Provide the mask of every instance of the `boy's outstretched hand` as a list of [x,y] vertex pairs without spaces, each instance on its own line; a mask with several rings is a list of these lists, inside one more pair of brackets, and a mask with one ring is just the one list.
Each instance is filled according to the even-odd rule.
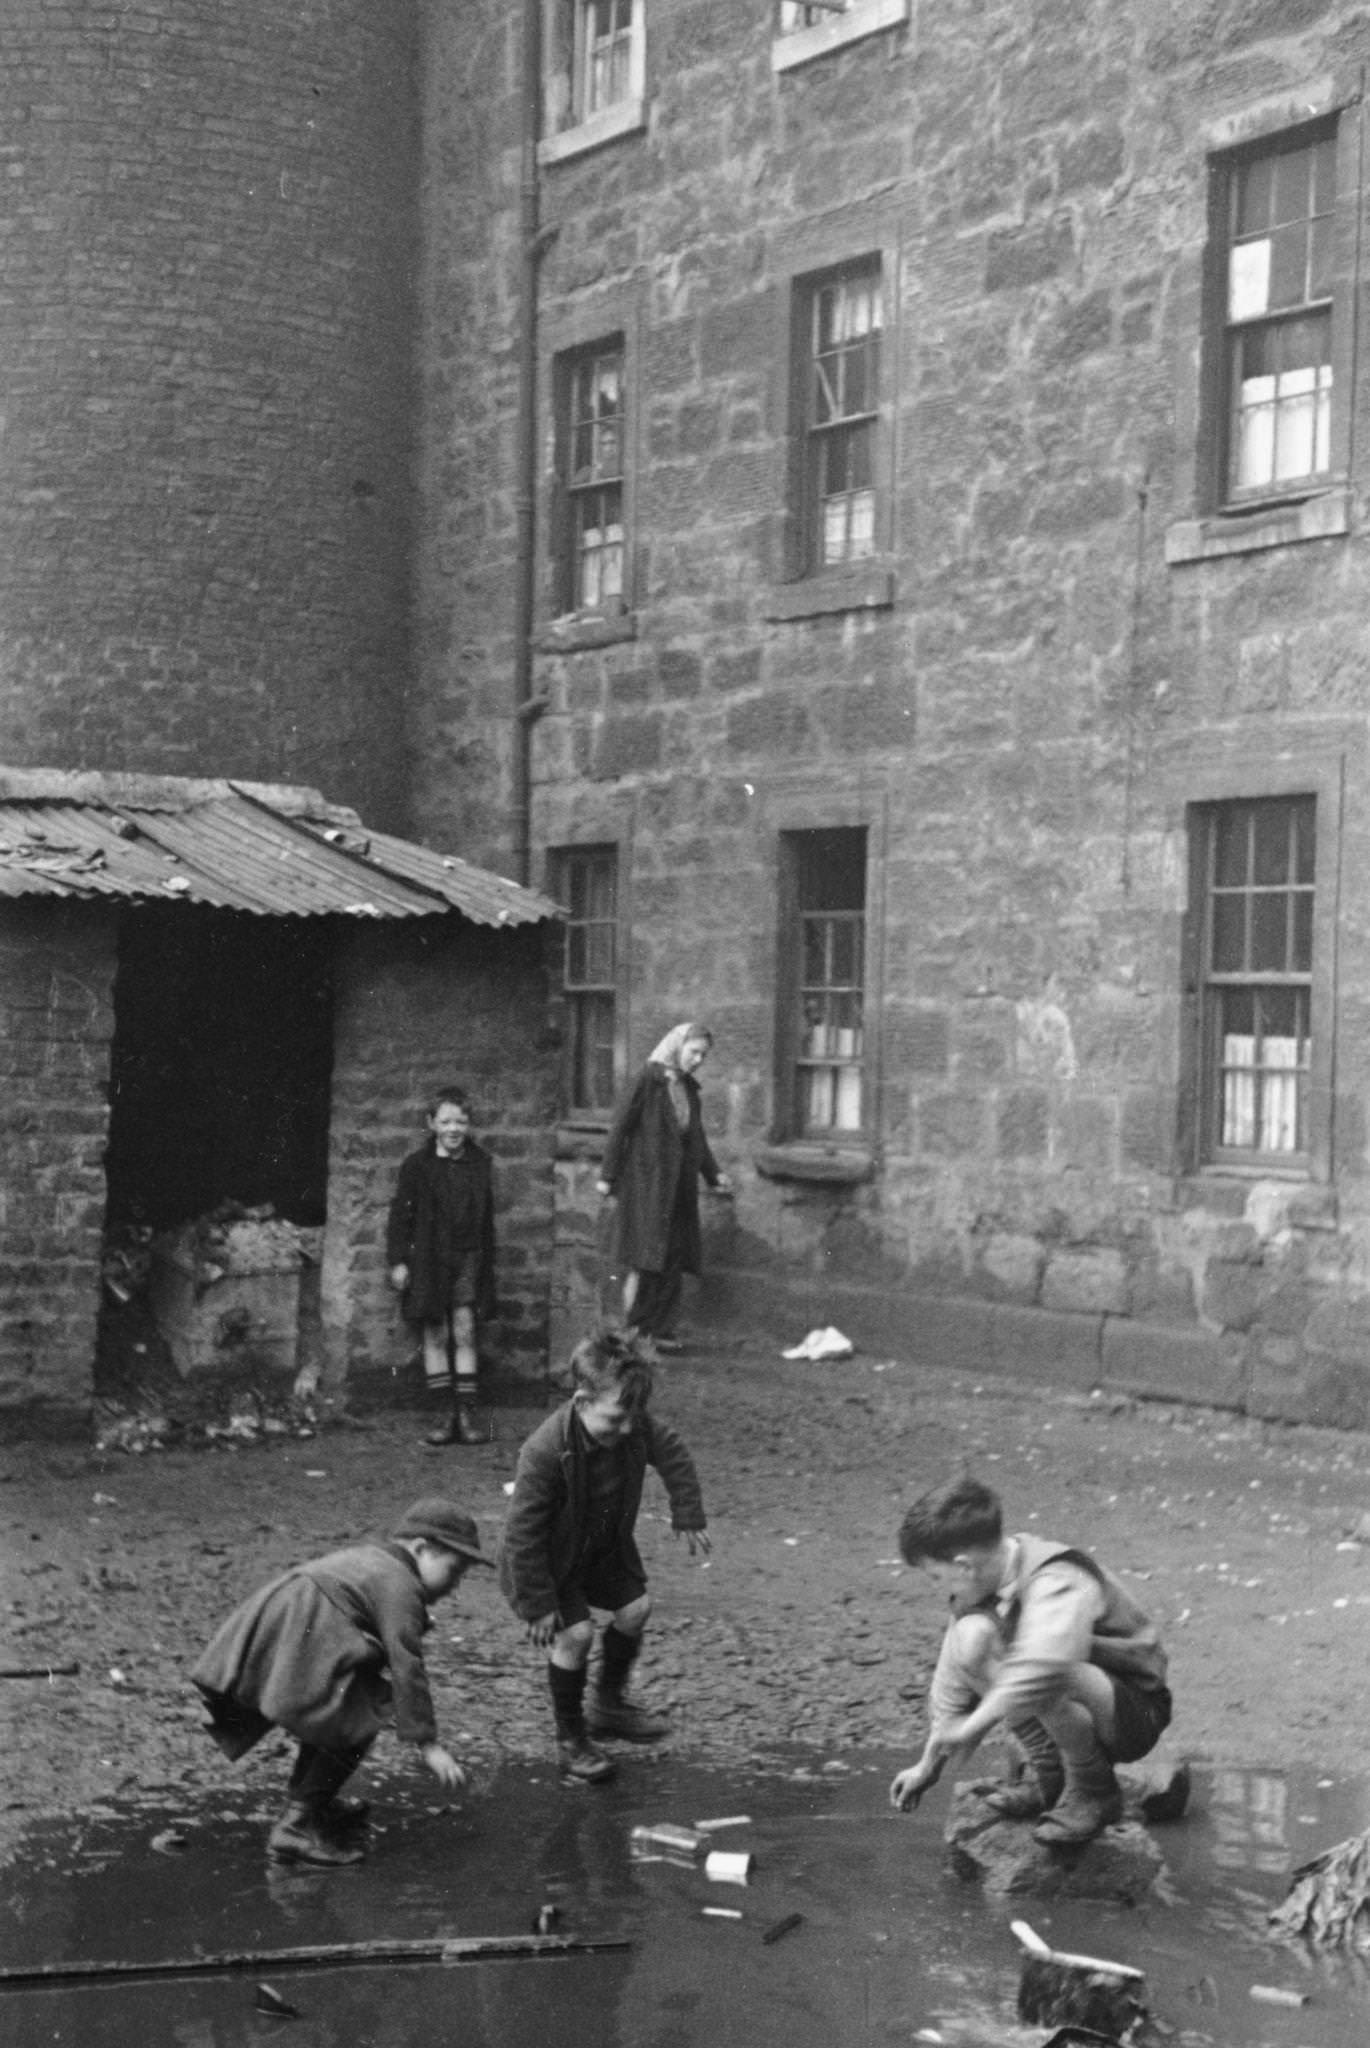
[[684,1535],[690,1559],[700,1556],[708,1557],[711,1553],[711,1540],[706,1530],[677,1530],[673,1532],[676,1536]]
[[467,1782],[467,1773],[443,1745],[435,1742],[424,1745],[420,1753],[425,1765],[446,1789],[455,1790],[464,1787]]
[[916,1811],[923,1795],[940,1777],[945,1759],[939,1755],[929,1757],[926,1753],[918,1762],[897,1774],[890,1785],[889,1798],[891,1805],[900,1811]]

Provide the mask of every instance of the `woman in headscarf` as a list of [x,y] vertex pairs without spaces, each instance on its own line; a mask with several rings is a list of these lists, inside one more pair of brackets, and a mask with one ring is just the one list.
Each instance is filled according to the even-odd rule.
[[603,1156],[598,1191],[615,1200],[612,1253],[620,1269],[627,1268],[622,1306],[627,1324],[653,1339],[659,1351],[681,1348],[671,1332],[686,1272],[699,1273],[701,1260],[698,1184],[701,1176],[715,1193],[731,1193],[731,1182],[718,1168],[703,1128],[697,1073],[712,1044],[712,1031],[697,1022],[677,1024],[655,1047],[615,1115]]

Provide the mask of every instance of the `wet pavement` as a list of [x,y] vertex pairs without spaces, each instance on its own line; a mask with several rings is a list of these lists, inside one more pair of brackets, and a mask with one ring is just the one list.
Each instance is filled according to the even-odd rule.
[[[228,1954],[263,1958],[224,1973],[0,1989],[0,2037],[12,2048],[112,2048],[165,2041],[186,2048],[248,2048],[281,2036],[295,2048],[397,2048],[442,2043],[481,2048],[839,2048],[868,2043],[947,2043],[949,2048],[1035,2048],[1050,2032],[1015,2021],[1020,1954],[1008,1921],[1023,1916],[1055,1947],[1107,1956],[1144,1970],[1151,2012],[1188,2048],[1361,2048],[1370,2035],[1370,1973],[1353,1958],[1320,1959],[1265,1937],[1264,1920],[1298,1862],[1370,1823],[1366,1790],[1308,1772],[1200,1771],[1187,1821],[1156,1832],[1168,1862],[1167,1894],[1139,1908],[988,1900],[943,1869],[941,1789],[915,1818],[892,1815],[884,1794],[903,1753],[848,1753],[842,1758],[769,1758],[765,1769],[704,1770],[633,1754],[612,1787],[563,1788],[547,1768],[508,1765],[447,1807],[425,1801],[411,1779],[371,1776],[377,1823],[367,1864],[331,1873],[271,1868],[262,1855],[269,1808],[251,1796],[159,1810],[107,1808],[78,1822],[35,1824],[0,1879],[0,1945],[5,1969],[90,1959],[160,1964]],[[549,1904],[560,1936],[629,1944],[587,1953],[451,1963],[411,1962],[300,1968],[269,1957],[306,1946],[482,1935],[525,1936]],[[750,1850],[755,1864],[746,1886],[708,1880],[703,1857],[639,1861],[630,1838],[636,1825],[751,1816],[713,1836],[718,1848]],[[1297,2009],[1253,2002],[1252,1984],[1301,1989],[1311,2002]],[[299,2012],[295,2019],[258,2013],[255,1987],[265,1981]],[[801,1920],[769,1944],[763,1935],[795,1913]]]

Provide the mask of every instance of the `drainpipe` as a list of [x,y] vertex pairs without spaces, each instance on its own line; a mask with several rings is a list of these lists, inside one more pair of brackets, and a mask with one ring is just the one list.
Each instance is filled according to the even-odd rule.
[[533,631],[535,618],[537,441],[538,273],[545,236],[539,230],[538,144],[541,126],[541,20],[543,0],[524,0],[522,30],[522,117],[519,222],[520,278],[515,498],[516,520],[512,794],[515,879],[526,887],[531,879],[531,769],[532,729],[548,701],[533,695]]

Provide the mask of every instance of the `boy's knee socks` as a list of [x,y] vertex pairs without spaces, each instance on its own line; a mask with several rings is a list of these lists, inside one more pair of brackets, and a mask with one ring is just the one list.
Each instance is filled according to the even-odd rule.
[[599,1681],[601,1690],[610,1697],[620,1697],[626,1686],[632,1665],[640,1653],[641,1637],[628,1635],[611,1624],[605,1629],[602,1640],[602,1661]]
[[584,1700],[587,1678],[586,1667],[571,1670],[549,1661],[548,1677],[558,1738],[575,1739],[585,1735]]

